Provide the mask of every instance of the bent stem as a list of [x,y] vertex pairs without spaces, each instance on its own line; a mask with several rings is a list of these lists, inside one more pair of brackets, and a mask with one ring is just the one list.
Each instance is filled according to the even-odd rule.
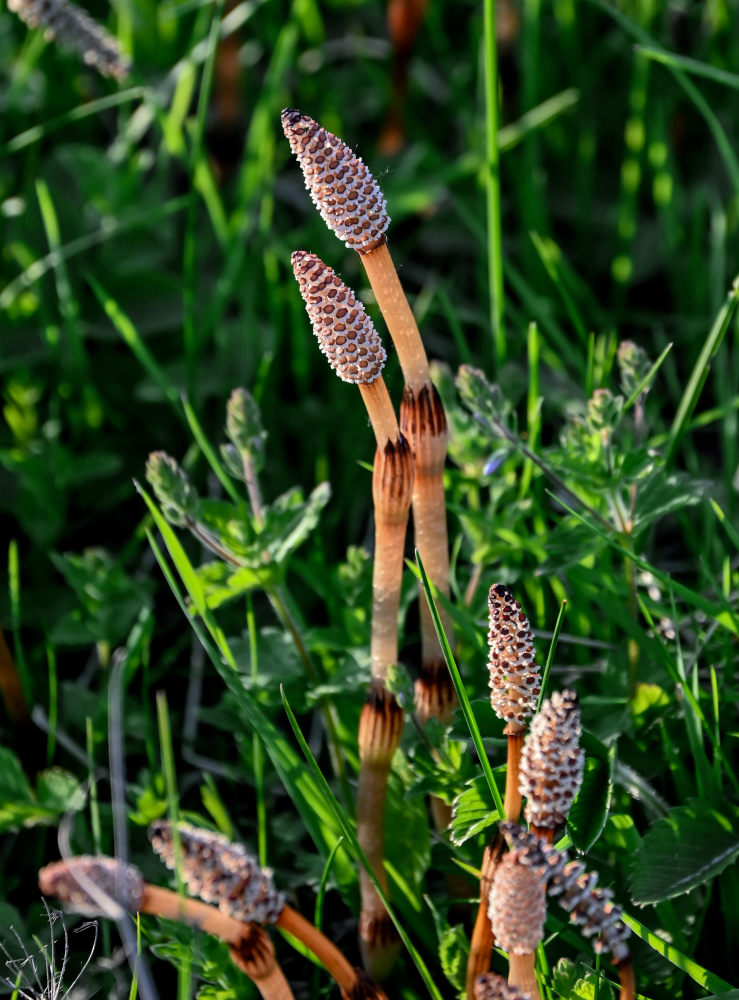
[[500,862],[503,839],[500,832],[494,842],[486,846],[482,860],[480,882],[480,900],[470,943],[470,948],[467,966],[465,984],[467,1000],[475,1000],[475,984],[479,976],[489,971],[494,941],[492,927],[488,914],[488,901],[497,866]]

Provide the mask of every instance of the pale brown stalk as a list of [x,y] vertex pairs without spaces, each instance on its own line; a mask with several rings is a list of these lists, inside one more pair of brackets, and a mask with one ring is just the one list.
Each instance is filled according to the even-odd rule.
[[[413,460],[407,443],[401,432],[382,376],[385,354],[370,318],[352,292],[317,256],[299,250],[292,255],[293,268],[319,346],[341,378],[358,385],[377,441],[373,470],[372,490],[376,529],[373,574],[373,595],[371,641],[371,686],[361,714],[358,735],[360,770],[357,800],[357,837],[385,894],[388,888],[384,867],[384,820],[388,775],[402,734],[403,713],[394,696],[386,688],[388,669],[398,662],[398,619],[405,539],[413,485]],[[363,964],[375,979],[384,979],[389,973],[401,946],[397,932],[366,870],[360,871],[361,908],[359,930]]]
[[491,922],[488,915],[489,898],[497,867],[502,857],[501,851],[503,844],[502,836],[499,834],[494,843],[486,845],[481,866],[480,887],[480,899],[470,942],[470,948],[466,973],[466,990],[467,1000],[474,1000],[477,995],[476,984],[480,976],[489,971],[494,939]]
[[[441,595],[449,596],[449,563],[443,476],[447,439],[446,421],[440,399],[430,379],[428,362],[415,318],[404,293],[384,239],[390,221],[381,190],[363,162],[340,139],[294,109],[285,109],[281,115],[284,132],[302,169],[308,192],[327,225],[344,243],[359,253],[396,348],[407,387],[401,407],[400,427],[412,450],[416,469],[413,499],[415,541],[430,580]],[[457,702],[427,605],[422,597],[420,610],[422,641],[422,672],[416,687],[416,711],[421,723],[434,716],[447,723]],[[431,805],[438,827],[447,827],[451,809],[439,800]],[[451,621],[441,610],[445,632],[451,636]]]
[[184,897],[172,891],[146,883],[137,869],[104,856],[80,856],[53,863],[39,870],[39,885],[43,894],[54,895],[73,909],[88,914],[108,916],[115,915],[115,904],[127,911],[144,913],[186,924],[218,938],[228,944],[233,961],[254,982],[264,1000],[293,1000],[293,993],[276,959],[273,946],[266,933],[258,924],[242,921],[206,903]]

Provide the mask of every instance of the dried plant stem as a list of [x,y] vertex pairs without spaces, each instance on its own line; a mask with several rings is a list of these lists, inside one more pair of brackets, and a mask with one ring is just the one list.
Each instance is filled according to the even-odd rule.
[[486,845],[481,866],[480,889],[480,901],[470,942],[470,947],[466,975],[466,990],[467,1000],[474,1000],[475,996],[474,985],[479,976],[489,971],[492,952],[494,944],[494,937],[488,913],[489,896],[497,866],[500,861],[501,854],[502,836],[499,834],[494,843]]
[[[521,813],[522,797],[519,787],[520,781],[520,764],[524,741],[524,727],[517,723],[508,723],[503,731],[507,738],[507,765],[504,802],[505,818],[517,823]],[[517,985],[522,986],[519,982]]]
[[233,960],[255,984],[264,1000],[292,1000],[293,993],[274,955],[274,949],[266,933],[259,925],[244,923],[203,902],[180,896],[175,892],[145,883],[141,907],[142,912],[188,924],[217,937],[229,944]]
[[533,1000],[542,1000],[535,972],[535,952],[523,954],[509,953],[509,975],[508,980],[509,986],[514,986]]

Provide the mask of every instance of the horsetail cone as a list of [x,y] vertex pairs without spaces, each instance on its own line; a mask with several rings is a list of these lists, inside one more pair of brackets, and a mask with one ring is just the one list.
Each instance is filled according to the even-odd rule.
[[511,954],[523,955],[533,953],[542,939],[546,913],[545,884],[539,871],[523,863],[515,850],[503,857],[496,873],[489,899],[489,915],[496,941],[503,950]]
[[53,896],[77,912],[93,916],[105,915],[100,896],[109,897],[127,911],[136,912],[141,909],[145,891],[145,883],[139,870],[114,858],[102,856],[80,856],[48,864],[39,871],[39,887],[43,895]]
[[623,921],[621,908],[613,902],[613,894],[610,888],[597,886],[597,873],[587,871],[581,861],[571,861],[565,851],[559,851],[533,832],[511,822],[505,822],[499,827],[520,864],[535,870],[545,881],[549,895],[556,897],[562,908],[569,913],[571,922],[581,927],[585,937],[597,937],[594,946],[597,953],[608,952],[616,965],[628,961],[630,956],[627,941],[631,931]]
[[42,28],[47,39],[54,39],[78,52],[85,62],[103,75],[122,80],[130,73],[130,61],[122,56],[116,40],[108,31],[92,19],[84,10],[67,0],[8,0],[8,8],[15,13],[31,28]]
[[508,985],[503,977],[493,973],[484,973],[477,978],[474,984],[474,1000],[530,1000],[529,994],[521,992],[517,987]]
[[346,246],[361,253],[366,253],[382,243],[390,221],[387,214],[385,198],[362,159],[338,138],[309,117],[294,109],[284,109],[281,116],[284,133],[304,175],[306,188],[325,223]]
[[[276,923],[285,905],[285,896],[274,888],[271,869],[260,867],[256,859],[243,847],[216,833],[184,824],[178,824],[177,829],[182,847],[182,876],[191,894],[208,903],[217,905],[221,912],[243,922]],[[168,868],[175,869],[176,855],[172,826],[169,821],[156,821],[149,826],[149,836],[152,847]]]
[[542,704],[540,712],[534,717],[521,756],[519,789],[527,799],[525,815],[529,824],[539,829],[554,830],[563,825],[582,782],[584,758],[579,742],[581,733],[580,716],[576,692],[568,690],[554,694]]
[[498,716],[511,726],[522,730],[527,720],[535,713],[541,686],[540,672],[535,660],[532,631],[528,620],[510,589],[502,584],[494,584],[489,590],[489,681],[491,705]]
[[330,267],[313,254],[305,251],[295,251],[290,259],[313,329],[321,350],[341,379],[351,383],[368,385],[380,377],[386,360],[386,353],[371,319],[350,288],[343,283]]

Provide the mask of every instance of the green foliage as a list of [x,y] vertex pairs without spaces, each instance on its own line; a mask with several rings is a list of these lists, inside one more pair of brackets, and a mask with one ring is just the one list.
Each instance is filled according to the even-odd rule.
[[[354,145],[382,185],[392,220],[388,241],[425,340],[451,432],[445,479],[452,560],[449,640],[463,705],[449,725],[412,725],[412,689],[419,665],[417,578],[405,573],[393,689],[407,709],[403,741],[391,776],[385,833],[391,906],[409,942],[391,980],[398,997],[451,996],[463,987],[467,932],[451,906],[444,874],[475,871],[496,824],[495,798],[505,783],[505,737],[489,706],[486,665],[486,589],[497,579],[513,587],[533,624],[540,664],[554,647],[546,691],[573,685],[581,695],[587,770],[565,834],[628,912],[640,996],[653,1000],[737,996],[732,930],[739,883],[737,724],[739,377],[736,304],[739,15],[727,0],[695,5],[559,0],[555,3],[428,4],[407,64],[406,143],[394,154],[377,143],[395,86],[385,4],[364,0],[218,4],[122,2],[89,6],[133,58],[133,77],[120,88],[0,9],[1,356],[0,513],[9,545],[9,596],[0,601],[0,679],[26,677],[30,719],[0,709],[0,939],[37,933],[37,867],[57,853],[49,828],[64,823],[73,850],[112,850],[114,805],[128,816],[131,859],[159,881],[140,828],[172,806],[197,822],[205,815],[257,850],[307,916],[319,887],[322,926],[354,959],[359,859],[352,844],[357,722],[368,682],[372,576],[371,461],[375,443],[356,391],[333,378],[312,339],[289,268],[291,249],[314,248],[375,310],[359,261],[332,238],[314,211],[278,128],[281,107],[295,104]],[[142,947],[176,967],[178,996],[256,996],[219,944],[182,926],[142,919]],[[548,1000],[615,996],[614,971],[555,907],[545,937]],[[329,995],[327,981],[278,937],[274,940],[298,995]],[[164,690],[171,722],[170,790],[165,787],[154,702]],[[450,840],[433,834],[425,798],[432,793],[454,807]],[[95,989],[121,995],[109,972],[116,931],[107,929]],[[127,785],[115,803],[106,777],[121,751]],[[384,375],[394,404],[404,388],[392,348]],[[237,89],[224,93],[223,57],[234,44]],[[307,765],[283,707],[282,691],[311,755]],[[148,456],[149,493],[135,494]]]

